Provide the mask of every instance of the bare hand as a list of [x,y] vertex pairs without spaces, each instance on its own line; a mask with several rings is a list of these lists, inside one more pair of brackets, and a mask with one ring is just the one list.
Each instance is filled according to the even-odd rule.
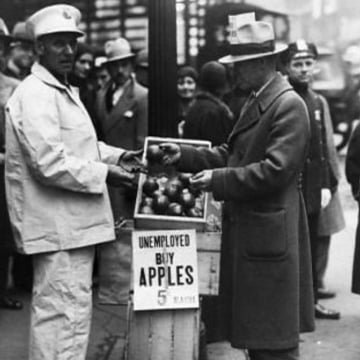
[[204,170],[191,177],[190,180],[190,184],[194,186],[197,190],[198,189],[209,192],[210,190],[211,192],[211,184],[213,171],[211,170]]
[[326,188],[322,188],[324,189],[321,189],[321,207],[322,209],[329,205],[331,198],[332,197],[330,189]]
[[129,172],[131,173],[146,172],[145,167],[141,159],[141,157],[143,153],[143,149],[132,151],[127,151],[121,155],[118,161],[117,165],[124,169],[124,170]]
[[128,187],[133,188],[136,186],[136,182],[137,178],[136,178],[135,174],[129,172],[118,166],[114,165],[108,165],[108,172],[106,180],[108,185],[115,187]]
[[164,154],[162,160],[162,164],[165,165],[175,165],[179,162],[181,155],[181,149],[179,145],[175,143],[163,143],[159,145],[160,149],[162,150]]

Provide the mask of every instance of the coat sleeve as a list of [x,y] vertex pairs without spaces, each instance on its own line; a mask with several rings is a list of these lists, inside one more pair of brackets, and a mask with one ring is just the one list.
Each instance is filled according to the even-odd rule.
[[33,102],[34,100],[33,94],[23,91],[21,95],[21,102],[18,97],[9,102],[7,109],[7,126],[11,126],[16,135],[27,164],[31,172],[38,181],[46,185],[66,189],[72,191],[96,194],[100,194],[104,192],[106,188],[107,165],[100,162],[76,157],[66,151],[65,146],[61,137],[60,124],[56,109],[55,93],[46,87],[39,89],[36,99],[36,107]]
[[108,145],[101,141],[99,141],[98,144],[101,160],[103,163],[110,164],[117,164],[118,161],[121,155],[125,153],[124,149]]
[[212,183],[211,185],[215,200],[249,200],[263,196],[269,195],[288,185],[302,169],[309,138],[309,121],[307,111],[304,103],[294,94],[286,93],[278,99],[278,106],[273,115],[273,120],[269,128],[266,147],[263,159],[249,164],[245,166],[216,169],[213,172]]
[[352,135],[350,140],[346,157],[345,166],[345,173],[347,181],[350,183],[353,195],[355,199],[359,199],[359,192],[360,170],[360,126],[358,125],[355,129]]
[[210,169],[222,167],[226,166],[228,155],[228,148],[227,143],[210,149],[203,147],[196,148],[188,145],[181,145],[181,158],[178,165],[178,170],[186,172],[197,172],[201,171],[205,169]]

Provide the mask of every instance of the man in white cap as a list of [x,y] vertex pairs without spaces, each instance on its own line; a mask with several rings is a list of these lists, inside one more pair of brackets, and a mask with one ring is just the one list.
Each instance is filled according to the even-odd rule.
[[85,360],[91,321],[92,305],[92,273],[95,245],[115,239],[114,224],[106,184],[133,186],[134,175],[115,165],[130,166],[135,153],[108,146],[98,141],[90,118],[77,93],[68,83],[68,75],[72,68],[78,37],[84,34],[79,30],[80,12],[70,5],[54,5],[42,9],[28,18],[27,25],[34,35],[39,61],[33,65],[31,74],[17,88],[7,105],[5,173],[9,211],[16,242],[19,250],[27,254],[33,254],[34,278],[31,311],[30,344],[29,360],[68,359]]
[[299,359],[299,331],[312,331],[314,327],[314,311],[308,237],[305,210],[298,182],[305,158],[309,135],[309,121],[305,105],[286,80],[276,72],[276,55],[287,47],[275,44],[273,28],[270,23],[247,19],[232,29],[231,54],[220,59],[220,63],[233,64],[235,81],[240,88],[251,93],[226,143],[212,149],[186,147],[173,144],[163,144],[165,164],[176,164],[181,171],[199,172],[192,178],[193,186],[212,192],[215,199],[224,203],[220,283],[220,294],[225,320],[225,336],[235,348],[247,349],[250,360],[288,360]]
[[[120,38],[106,42],[104,48],[107,60],[105,64],[112,80],[99,92],[96,107],[96,116],[102,138],[107,144],[129,150],[135,150],[143,147],[145,138],[148,134],[148,90],[137,82],[133,72],[134,68],[135,55],[132,51],[129,42],[124,38]],[[133,216],[135,201],[135,194],[120,188],[115,189],[110,187],[109,190],[114,217],[116,220],[120,218],[132,218]]]

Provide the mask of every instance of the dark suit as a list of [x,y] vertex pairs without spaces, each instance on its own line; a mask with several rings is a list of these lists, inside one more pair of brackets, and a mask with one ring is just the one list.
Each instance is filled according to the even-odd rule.
[[[108,94],[112,86],[112,82],[99,92],[96,105],[97,121],[104,142],[110,145],[123,148],[127,150],[133,150],[142,148],[146,137],[148,133],[148,100],[147,98],[148,90],[139,84],[133,78],[126,85],[122,95],[114,107],[110,108],[107,105]],[[129,190],[109,188],[111,202],[115,220],[120,216],[132,219],[134,206],[135,194],[129,194]]]
[[194,172],[207,168],[214,169],[211,187],[215,200],[225,200],[223,227],[220,284],[220,294],[224,300],[224,309],[228,310],[226,320],[229,325],[229,336],[232,346],[239,348],[276,350],[294,348],[298,345],[300,331],[311,331],[314,327],[314,314],[309,245],[305,210],[298,184],[298,178],[304,162],[309,135],[309,121],[304,103],[283,78],[278,73],[275,77],[243,114],[234,127],[227,144],[207,150],[182,147],[182,157],[179,165],[179,169]]
[[[359,195],[360,186],[359,188],[360,180],[360,125],[358,125],[354,131],[351,138],[348,149],[346,159],[345,170],[347,181],[350,183],[352,191],[354,197],[357,201],[359,207],[360,198]],[[352,277],[352,292],[360,295],[360,211],[359,211],[357,227],[356,234],[354,255]]]
[[[9,257],[15,249],[8,212],[5,193],[4,170],[4,164],[0,164],[0,232],[1,236],[0,247],[0,296],[4,293],[7,281]],[[12,93],[19,83],[19,81],[4,75],[5,74],[0,73],[0,148],[1,146],[0,152],[5,153],[5,106]]]

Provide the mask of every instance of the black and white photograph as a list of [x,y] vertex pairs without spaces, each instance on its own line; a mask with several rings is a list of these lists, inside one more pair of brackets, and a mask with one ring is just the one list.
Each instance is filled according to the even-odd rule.
[[360,124],[360,2],[348,0],[0,0],[0,360],[360,360]]

